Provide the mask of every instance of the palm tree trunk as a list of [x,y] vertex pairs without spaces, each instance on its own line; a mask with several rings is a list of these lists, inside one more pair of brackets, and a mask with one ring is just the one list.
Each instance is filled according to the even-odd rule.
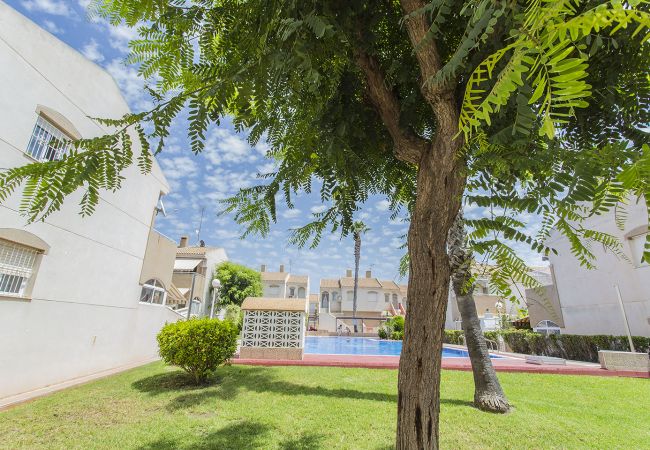
[[353,292],[353,322],[354,332],[357,333],[358,331],[356,316],[357,310],[357,300],[359,269],[360,258],[361,244],[361,238],[360,233],[356,232],[355,231],[354,236],[355,248],[354,246],[355,264],[354,289]]
[[475,387],[474,402],[475,406],[482,410],[499,413],[505,413],[510,410],[510,406],[497,378],[496,372],[491,361],[484,336],[482,332],[473,296],[473,287],[471,283],[471,270],[472,254],[465,246],[465,233],[462,214],[462,210],[458,215],[454,224],[449,232],[448,243],[452,276],[452,283],[459,309],[464,333],[473,372]]

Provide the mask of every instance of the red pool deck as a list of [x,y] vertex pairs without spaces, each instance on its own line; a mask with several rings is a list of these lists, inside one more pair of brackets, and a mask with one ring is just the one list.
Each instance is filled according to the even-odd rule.
[[[303,360],[275,360],[235,359],[231,360],[232,364],[267,366],[307,366],[361,368],[386,369],[397,369],[399,364],[399,356],[339,355],[305,354]],[[567,365],[538,365],[526,363],[524,359],[512,357],[507,357],[492,360],[496,370],[500,372],[511,372],[549,374],[580,375],[650,378],[650,372],[640,372],[605,370],[594,364],[567,362]],[[468,358],[442,358],[442,368],[452,370],[471,371],[471,364]]]

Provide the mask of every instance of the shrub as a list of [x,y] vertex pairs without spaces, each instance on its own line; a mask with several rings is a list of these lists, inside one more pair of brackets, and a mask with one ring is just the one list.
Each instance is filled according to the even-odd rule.
[[395,316],[388,319],[380,326],[378,330],[378,334],[381,339],[403,340],[404,326],[405,321],[403,316]]
[[402,316],[394,316],[394,317],[390,319],[392,325],[392,329],[395,331],[402,332],[404,331],[405,318]]
[[464,331],[460,330],[444,330],[444,335],[443,342],[448,344],[457,345],[462,345],[461,338],[460,338]]
[[160,357],[168,364],[179,366],[191,375],[197,384],[206,381],[207,377],[221,365],[233,356],[236,350],[238,333],[236,326],[228,320],[224,320],[204,318],[200,319],[195,318],[189,320],[166,324],[157,336]]
[[403,340],[404,333],[402,332],[404,331],[393,331],[390,336],[391,340]]
[[[623,336],[599,335],[581,335],[563,334],[547,336],[527,330],[510,329],[497,331],[484,331],[485,338],[495,341],[501,336],[511,351],[516,353],[557,357],[572,360],[598,362],[598,350],[630,351],[627,337]],[[445,330],[444,337],[445,343],[458,345],[462,343],[460,337],[464,332],[460,330]],[[650,345],[650,338],[634,336],[633,341],[635,348],[638,352],[648,352]]]
[[240,306],[234,304],[230,304],[225,307],[225,311],[224,320],[227,320],[234,324],[237,328],[237,332],[240,333],[243,326],[244,313],[241,310]]
[[218,265],[215,270],[214,277],[220,280],[221,284],[221,288],[219,292],[220,298],[220,303],[225,304],[229,303],[241,305],[244,299],[248,297],[260,297],[263,293],[260,273],[245,266],[227,261]]

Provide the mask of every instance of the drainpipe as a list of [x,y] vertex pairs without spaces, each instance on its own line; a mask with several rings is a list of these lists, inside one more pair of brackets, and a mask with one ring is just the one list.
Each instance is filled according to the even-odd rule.
[[630,345],[631,352],[635,352],[635,349],[632,338],[626,313],[625,311],[623,302],[619,287],[618,285],[614,285],[615,290],[616,290],[619,303],[623,317],[626,331],[629,342],[629,347]]

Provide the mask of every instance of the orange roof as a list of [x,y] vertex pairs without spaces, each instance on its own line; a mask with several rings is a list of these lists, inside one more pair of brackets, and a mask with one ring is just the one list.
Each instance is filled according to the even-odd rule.
[[320,281],[320,285],[321,289],[324,288],[338,288],[340,287],[339,280],[337,279],[321,279]]
[[297,299],[293,298],[289,299],[279,298],[247,297],[242,304],[241,309],[244,310],[279,311],[287,311],[306,312],[308,311],[307,304],[308,303],[306,299]]
[[284,282],[290,274],[287,272],[261,272],[261,279],[264,281],[280,281]]
[[309,277],[306,275],[296,275],[290,274],[289,277],[288,282],[300,284],[307,284],[308,282]]
[[[358,286],[361,288],[380,288],[382,287],[379,281],[375,278],[364,278],[360,277],[358,280]],[[354,277],[345,277],[340,279],[341,287],[354,287]]]

